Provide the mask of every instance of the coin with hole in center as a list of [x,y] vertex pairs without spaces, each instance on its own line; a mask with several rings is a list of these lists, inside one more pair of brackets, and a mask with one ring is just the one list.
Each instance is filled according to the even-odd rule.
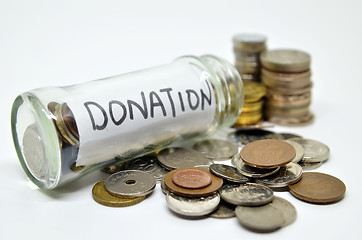
[[211,184],[212,180],[210,174],[204,171],[198,169],[192,168],[187,168],[189,169],[185,169],[178,171],[173,175],[172,180],[176,185],[180,187],[193,189],[202,188],[207,186]]
[[201,153],[207,158],[213,160],[227,160],[229,159],[238,153],[238,147],[234,144],[228,141],[221,140],[215,139],[209,139],[207,140],[203,140],[196,143],[193,147],[195,150]]
[[236,168],[228,165],[218,164],[212,164],[211,166],[210,164],[210,169],[211,173],[228,181],[233,182],[240,183],[244,183],[249,181],[249,178],[248,178],[240,173],[241,172],[238,172]]
[[219,192],[222,199],[231,204],[237,205],[248,206],[257,206],[264,205],[272,201],[274,195],[272,190],[264,185],[252,183],[244,183],[246,184],[234,185],[224,185]]
[[109,194],[104,185],[105,180],[102,180],[94,185],[92,192],[93,199],[99,204],[111,207],[124,207],[131,206],[137,204],[141,202],[145,199],[145,196],[139,197],[124,197],[114,196],[110,194]]
[[188,197],[180,196],[172,193],[168,193],[166,197],[166,201],[168,206],[172,211],[184,216],[189,217],[197,217],[204,216],[212,212],[217,208],[220,201],[220,195],[217,193],[208,196],[202,197]]
[[156,182],[153,176],[149,173],[137,170],[125,170],[113,174],[108,177],[105,182],[105,186],[108,192],[113,195],[118,196],[125,196],[134,197],[145,196],[151,193],[155,189]]
[[336,202],[342,199],[344,195],[346,190],[346,186],[342,181],[337,178],[330,175],[316,172],[307,172],[303,174],[302,179],[298,182],[289,186],[290,193],[297,198],[308,202],[315,203],[324,203],[324,204]]
[[253,167],[262,168],[273,168],[277,167],[282,166],[292,161],[296,154],[295,149],[291,145],[287,143],[282,140],[270,139],[260,140],[248,144],[244,146],[241,150],[240,155],[242,160],[248,165]]

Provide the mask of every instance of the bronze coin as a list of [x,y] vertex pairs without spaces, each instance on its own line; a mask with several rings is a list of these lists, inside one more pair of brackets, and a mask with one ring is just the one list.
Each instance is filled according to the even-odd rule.
[[303,173],[302,178],[299,182],[289,186],[290,193],[297,198],[308,202],[315,203],[332,203],[341,200],[345,194],[346,188],[345,184],[337,178],[330,175],[316,172],[306,172],[308,173]]
[[[176,194],[183,196],[196,197],[207,196],[212,194],[216,192],[220,189],[221,189],[223,183],[223,179],[212,175],[208,169],[195,167],[190,167],[192,168],[182,168],[176,169],[166,174],[164,180],[166,188],[170,191]],[[186,169],[195,169],[203,171],[211,176],[211,184],[207,186],[202,188],[194,189],[186,188],[178,186],[173,182],[173,175],[180,171],[182,171]]]
[[296,154],[294,147],[287,143],[282,140],[270,139],[260,140],[252,142],[246,145],[241,149],[240,156],[245,163],[250,166],[260,168],[273,168],[285,165],[293,160]]
[[211,184],[212,180],[210,174],[209,174],[204,171],[203,171],[196,169],[184,169],[180,171],[178,171],[173,175],[172,180],[177,186],[192,189],[202,188],[207,186]]

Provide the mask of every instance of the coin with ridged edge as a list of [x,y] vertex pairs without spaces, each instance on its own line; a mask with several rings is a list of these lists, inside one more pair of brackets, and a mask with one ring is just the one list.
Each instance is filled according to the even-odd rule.
[[137,197],[141,196],[145,196],[151,193],[155,189],[156,182],[153,176],[149,173],[137,170],[125,170],[113,174],[108,177],[105,182],[105,186],[108,192],[113,195],[120,196]]
[[203,197],[188,197],[180,196],[172,193],[168,193],[166,197],[167,204],[170,209],[178,214],[189,217],[197,217],[204,216],[212,212],[217,208],[220,201],[220,197],[218,193]]
[[234,185],[224,185],[219,192],[223,200],[227,202],[235,205],[250,206],[257,206],[264,205],[272,201],[273,197],[273,191],[269,188],[263,185],[252,183],[244,183],[246,184]]
[[109,194],[104,185],[105,180],[102,180],[94,185],[92,192],[93,199],[98,203],[105,206],[114,207],[125,207],[135,205],[141,202],[145,199],[145,196],[139,197],[119,197]]

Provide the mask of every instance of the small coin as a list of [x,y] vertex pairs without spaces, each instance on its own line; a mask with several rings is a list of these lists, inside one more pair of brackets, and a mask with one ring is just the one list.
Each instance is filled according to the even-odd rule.
[[[201,168],[180,168],[172,171],[165,175],[165,185],[169,191],[170,191],[178,195],[192,197],[208,196],[218,191],[222,186],[223,182],[222,178],[217,177],[210,173],[209,169]],[[173,182],[173,175],[180,171],[184,170],[185,169],[195,169],[203,171],[210,175],[212,179],[211,184],[203,188],[191,189],[178,186]]]
[[236,168],[228,165],[218,164],[213,164],[211,165],[210,166],[210,170],[213,174],[226,180],[231,182],[242,183],[249,181],[249,178],[245,177],[245,176],[238,172]]
[[241,224],[251,230],[259,232],[269,232],[274,231],[280,228],[284,225],[285,221],[282,211],[274,207],[270,204],[268,204],[263,206],[253,207],[238,206],[235,210],[236,216]]
[[320,167],[323,163],[324,162],[304,162],[302,159],[301,161],[297,163],[301,166],[303,171],[308,171],[316,169]]
[[280,167],[280,170],[274,174],[269,176],[265,178],[256,179],[255,181],[258,183],[263,184],[271,188],[275,188],[279,189],[285,187],[298,181],[302,178],[302,170],[301,166],[296,163],[292,162],[284,166]]
[[307,172],[303,174],[302,179],[298,182],[294,184],[289,186],[290,193],[297,198],[308,202],[315,203],[325,203],[323,204],[332,203],[341,200],[345,194],[346,188],[345,184],[337,178],[330,175],[316,172]]
[[304,149],[304,155],[302,160],[305,162],[321,162],[326,161],[329,157],[330,152],[328,147],[324,144],[318,141],[309,139],[295,139],[293,138],[289,140],[299,143]]
[[256,178],[260,178],[269,176],[279,171],[280,167],[273,168],[269,169],[265,169],[252,167],[246,164],[241,160],[240,156],[238,156],[238,159],[234,158],[233,159],[232,161],[234,161],[233,163],[239,172],[243,175],[247,177]]
[[244,87],[245,97],[244,101],[248,103],[251,102],[256,102],[258,101],[266,95],[266,88],[263,84],[253,81],[244,81]]
[[141,202],[145,199],[145,196],[139,197],[124,197],[114,196],[110,194],[109,194],[104,185],[105,180],[103,180],[95,184],[92,190],[92,195],[94,199],[94,200],[100,204],[111,207],[124,207],[131,206],[137,204]]
[[244,183],[246,184],[234,185],[230,185],[228,184],[223,186],[219,192],[222,199],[231,204],[237,205],[248,206],[257,206],[264,205],[272,201],[273,197],[273,191],[269,188],[263,185],[252,183]]
[[127,196],[134,197],[145,196],[151,193],[155,189],[156,182],[153,176],[149,173],[137,170],[125,170],[113,174],[108,177],[105,182],[105,186],[108,192],[113,195],[120,196]]
[[126,168],[128,161],[120,161],[122,162],[118,162],[111,164],[110,165],[105,167],[101,169],[101,171],[106,173],[109,174],[113,174],[122,170],[126,170]]
[[297,163],[302,160],[302,159],[304,155],[304,150],[303,146],[296,142],[291,140],[283,140],[288,143],[294,147],[296,151],[296,154],[293,160],[292,161],[292,162]]
[[252,142],[244,146],[241,150],[240,155],[242,160],[248,165],[253,167],[264,168],[273,168],[277,167],[282,166],[292,161],[296,154],[295,149],[291,145],[287,143],[282,140],[270,139],[260,140]]
[[289,225],[295,221],[297,214],[296,208],[288,201],[285,199],[280,197],[274,196],[273,201],[270,203],[269,204],[274,207],[280,210],[283,214],[285,222],[284,223],[282,226],[283,227]]
[[210,217],[224,219],[228,218],[232,218],[235,217],[235,207],[237,206],[228,203],[222,200],[221,200],[217,208],[214,212],[211,213]]
[[280,72],[301,72],[309,70],[311,61],[311,56],[307,53],[302,51],[289,49],[279,49],[275,50],[264,51],[260,56],[260,59],[263,67],[270,70]]
[[158,153],[157,158],[162,166],[169,170],[172,170],[178,168],[187,167],[191,167],[199,165],[208,165],[209,161],[206,159],[204,155],[195,150],[183,148],[167,148]]
[[131,170],[137,170],[144,171],[149,173],[154,177],[157,182],[160,182],[161,180],[169,171],[163,168],[159,165],[156,157],[152,156],[146,156],[138,158],[137,158],[128,162],[126,168],[126,169]]
[[284,139],[282,138],[284,137],[279,134],[269,131],[258,129],[254,130],[240,131],[233,132],[228,136],[230,140],[234,141],[234,142],[243,144],[245,145],[251,142],[264,139]]
[[220,194],[216,193],[212,195],[203,197],[188,197],[180,196],[172,193],[168,193],[166,197],[167,204],[170,209],[175,212],[181,215],[189,217],[197,217],[204,216],[212,212],[217,208],[220,201]]
[[195,150],[203,154],[206,158],[214,160],[225,160],[229,159],[238,153],[238,147],[234,144],[231,142],[222,140],[212,139],[208,139],[210,140],[205,140],[197,142],[193,147]]
[[207,186],[211,184],[212,180],[211,175],[208,173],[204,171],[198,169],[188,168],[189,169],[184,169],[176,172],[173,176],[172,179],[173,183],[180,187],[193,189],[202,188]]

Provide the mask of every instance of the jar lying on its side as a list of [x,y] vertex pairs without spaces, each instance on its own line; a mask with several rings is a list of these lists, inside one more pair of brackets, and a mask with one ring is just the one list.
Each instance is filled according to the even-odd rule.
[[233,65],[222,59],[208,54],[200,57],[188,56],[181,57],[169,64],[135,72],[66,87],[47,87],[33,90],[19,95],[14,102],[11,115],[11,124],[14,143],[21,164],[30,179],[40,188],[51,189],[75,179],[89,172],[114,162],[116,157],[121,162],[164,148],[168,145],[206,136],[215,132],[218,128],[231,126],[240,114],[244,98],[243,86],[240,76]]

